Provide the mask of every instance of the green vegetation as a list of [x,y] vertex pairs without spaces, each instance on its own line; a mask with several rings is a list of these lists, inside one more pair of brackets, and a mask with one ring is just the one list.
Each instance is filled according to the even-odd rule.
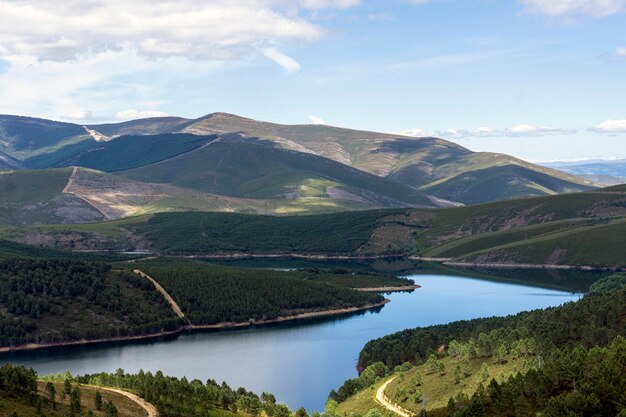
[[[600,289],[578,301],[558,307],[521,313],[515,316],[480,319],[407,330],[369,342],[360,354],[359,367],[364,370],[359,378],[347,381],[337,392],[333,391],[329,397],[340,404],[335,407],[335,414],[345,416],[381,406],[374,402],[373,395],[393,369],[396,377],[385,388],[385,395],[404,408],[419,413],[425,399],[430,416],[497,416],[516,415],[533,415],[538,412],[551,416],[574,415],[615,415],[626,406],[622,395],[626,382],[623,365],[626,360],[626,328],[623,321],[626,303],[626,289],[615,285],[619,275],[598,281]],[[373,378],[372,369],[378,370]]]
[[[205,192],[248,198],[277,199],[322,195],[328,197],[335,193],[345,193],[349,200],[368,202],[372,205],[385,206],[404,206],[412,204],[432,207],[436,205],[421,192],[409,186],[358,170],[328,159],[307,153],[295,152],[260,144],[252,140],[243,141],[236,139],[221,138],[219,141],[183,156],[140,168],[122,172],[119,174],[135,180],[172,184]],[[318,190],[310,184],[320,183],[322,189]]]
[[17,226],[41,223],[95,222],[105,219],[98,211],[79,198],[70,194],[64,194],[63,190],[67,183],[72,170],[68,168],[38,171],[23,170],[13,171],[0,171],[0,194],[2,198],[0,202],[0,226]]
[[365,293],[313,280],[307,280],[307,273],[266,270],[239,269],[216,266],[204,263],[186,262],[174,260],[134,262],[131,267],[139,269],[156,279],[175,300],[192,323],[198,325],[208,325],[226,322],[243,322],[275,319],[279,317],[303,313],[351,307],[359,307],[382,301],[383,297],[376,294]]
[[160,371],[154,374],[141,371],[136,374],[128,374],[120,369],[114,374],[104,373],[80,376],[73,378],[79,383],[97,386],[118,388],[134,392],[156,407],[159,413],[164,416],[191,417],[205,417],[209,415],[218,417],[253,416],[265,415],[269,417],[290,417],[291,413],[285,405],[277,404],[274,395],[264,392],[260,396],[243,388],[233,389],[225,383],[219,384],[210,378],[205,382],[197,380],[189,381],[185,378],[179,378],[164,376]]
[[298,125],[283,125],[259,121],[223,113],[215,113],[179,126],[176,130],[188,133],[205,134],[228,132],[245,132],[248,136],[263,139],[289,149],[295,146],[302,146],[325,157],[386,178],[424,190],[439,197],[470,204],[505,199],[549,195],[561,192],[587,191],[591,183],[574,175],[529,163],[507,155],[488,153],[476,153],[448,141],[432,137],[410,138],[397,135],[338,128],[330,126]]
[[352,213],[341,213],[300,217],[296,216],[280,217],[257,216],[225,213],[160,213],[150,217],[147,221],[126,226],[150,242],[161,252],[172,254],[185,254],[227,252],[289,253],[293,252],[312,253],[350,253],[355,252],[368,241],[379,219],[393,212],[383,210]]
[[31,343],[43,344],[69,342],[84,339],[96,339],[148,334],[165,329],[176,329],[180,324],[179,319],[174,316],[169,306],[150,283],[129,272],[112,271],[109,265],[60,259],[52,260],[16,259],[0,261],[0,304],[2,308],[0,315],[0,346],[19,346]]
[[626,273],[619,273],[600,279],[590,286],[590,293],[608,292],[626,287]]
[[79,137],[83,140],[88,138],[84,129],[79,125],[34,118],[5,115],[0,115],[0,150],[16,159],[24,159],[42,152],[42,149],[49,149],[59,145],[75,137]]
[[317,268],[307,268],[295,271],[292,275],[297,278],[301,277],[306,280],[317,281],[350,288],[368,288],[391,287],[410,287],[416,285],[413,280],[392,275],[373,272],[359,271],[354,271],[344,268],[323,269]]

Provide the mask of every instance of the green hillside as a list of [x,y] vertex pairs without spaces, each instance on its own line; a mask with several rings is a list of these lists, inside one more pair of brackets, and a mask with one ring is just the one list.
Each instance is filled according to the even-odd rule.
[[229,213],[161,213],[96,224],[36,226],[0,229],[0,236],[27,243],[41,242],[61,248],[112,249],[150,248],[163,254],[208,254],[242,252],[260,254],[285,254],[296,253],[370,256],[387,255],[413,255],[421,259],[442,258],[448,262],[479,263],[514,263],[626,266],[626,258],[622,249],[625,243],[623,230],[626,217],[626,196],[623,192],[606,190],[505,201],[473,206],[439,209],[393,209],[336,213],[306,216],[264,216]]
[[0,151],[16,159],[21,160],[40,154],[51,152],[73,143],[88,140],[90,137],[82,126],[69,123],[58,122],[42,119],[5,115],[0,115]]
[[63,192],[72,172],[71,168],[48,170],[28,170],[0,171],[0,193],[2,197],[0,201],[0,226],[60,223],[79,223],[100,221],[106,219],[101,213],[89,204],[76,196]]
[[[568,173],[532,164],[507,155],[488,153],[476,153],[446,140],[429,137],[416,138],[384,133],[371,132],[317,125],[284,125],[260,121],[224,113],[214,113],[179,126],[174,131],[198,134],[212,134],[228,132],[243,132],[249,136],[267,139],[284,148],[309,151],[368,172],[427,190],[438,197],[468,204],[532,196],[547,195],[564,192],[584,191],[593,186],[592,182]],[[470,191],[464,192],[461,183]],[[478,190],[479,198],[473,195]]]
[[418,415],[424,407],[430,416],[487,416],[532,415],[558,416],[569,415],[618,415],[626,406],[622,393],[626,387],[626,379],[622,369],[626,354],[626,329],[623,324],[626,290],[618,276],[606,278],[596,286],[597,291],[577,301],[557,307],[520,313],[514,316],[485,318],[405,330],[368,342],[359,355],[360,377],[346,381],[337,391],[331,392],[327,410],[334,416],[363,415],[373,409],[387,413],[386,409],[376,397],[379,390],[387,401]]
[[303,197],[335,197],[376,206],[400,206],[413,205],[432,206],[436,205],[425,194],[411,187],[376,176],[312,154],[297,152],[235,140],[220,140],[200,149],[163,162],[119,173],[120,175],[137,180],[172,184],[211,193],[241,197],[269,199],[279,199]]

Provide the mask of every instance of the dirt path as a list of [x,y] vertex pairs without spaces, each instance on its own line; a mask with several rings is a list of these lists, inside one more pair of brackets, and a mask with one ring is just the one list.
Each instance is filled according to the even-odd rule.
[[141,407],[146,411],[148,417],[158,417],[159,414],[155,406],[149,403],[142,398],[132,393],[125,391],[117,389],[104,387],[95,387],[98,389],[104,390],[122,395],[126,397],[137,404]]
[[402,417],[415,417],[415,414],[392,403],[389,400],[384,393],[386,388],[396,377],[396,375],[388,380],[377,390],[375,398],[379,403],[392,412]]
[[185,315],[182,311],[179,306],[176,302],[166,290],[155,280],[150,276],[138,269],[134,269],[133,272],[151,281],[157,290],[161,293],[171,306],[173,311],[180,319],[185,319]]

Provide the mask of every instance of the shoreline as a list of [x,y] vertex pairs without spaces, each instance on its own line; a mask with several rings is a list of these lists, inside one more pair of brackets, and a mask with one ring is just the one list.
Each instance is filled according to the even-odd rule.
[[236,252],[232,253],[205,254],[185,255],[170,255],[175,258],[198,259],[289,259],[287,258],[298,259],[327,260],[369,260],[384,259],[405,258],[409,256],[408,254],[369,255],[342,255],[320,254],[288,253],[281,253],[275,254],[269,253],[263,254],[255,253]]
[[286,316],[277,317],[277,319],[240,322],[224,322],[208,325],[195,325],[191,324],[183,325],[174,330],[156,332],[148,334],[95,339],[85,339],[51,343],[31,343],[18,346],[0,347],[0,354],[12,352],[31,351],[42,349],[58,347],[79,346],[95,344],[135,341],[153,339],[166,336],[171,336],[181,334],[188,332],[206,330],[224,330],[237,329],[295,321],[305,320],[313,318],[319,318],[346,315],[359,312],[363,312],[382,307],[391,301],[385,298],[381,302],[369,304],[358,307],[349,307],[337,309],[313,311]]
[[350,288],[357,291],[366,292],[397,292],[412,291],[421,288],[421,285],[413,284],[415,285],[399,286],[368,287],[356,288]]

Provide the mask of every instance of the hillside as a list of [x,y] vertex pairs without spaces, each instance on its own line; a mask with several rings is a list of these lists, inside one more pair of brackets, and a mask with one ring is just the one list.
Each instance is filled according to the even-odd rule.
[[619,415],[626,405],[622,394],[626,385],[622,369],[626,353],[626,331],[623,320],[626,293],[623,277],[613,276],[604,279],[593,287],[593,293],[577,301],[553,308],[523,312],[514,316],[485,318],[405,330],[368,342],[359,355],[360,377],[346,381],[337,391],[331,392],[327,410],[334,416],[363,415],[373,409],[387,413],[387,407],[395,405],[410,415],[418,414],[424,409],[433,416],[475,416],[542,415],[553,417],[568,415]]
[[[293,205],[295,211],[308,211],[307,206],[319,206],[318,211],[326,204],[329,211],[333,211],[334,200],[344,201],[338,208],[357,209],[377,207],[426,206],[434,207],[445,203],[428,197],[425,193],[406,185],[370,174],[312,154],[286,150],[258,140],[244,140],[237,134],[201,136],[186,134],[161,134],[157,135],[124,136],[105,142],[69,146],[52,153],[28,159],[23,164],[34,168],[72,166],[80,166],[117,174],[135,180],[175,185],[199,191],[236,197],[270,200],[282,200],[285,206]],[[301,207],[285,201],[307,197],[311,201],[301,201]]]
[[305,216],[263,216],[228,213],[161,213],[96,224],[58,226],[35,226],[0,230],[0,236],[27,243],[41,243],[62,248],[101,249],[119,249],[148,248],[163,254],[209,255],[243,253],[260,255],[283,254],[357,256],[413,255],[417,259],[433,259],[455,263],[497,264],[501,263],[571,265],[626,266],[626,258],[623,251],[626,219],[626,196],[619,186],[598,191],[497,202],[482,205],[439,209],[389,209]]
[[[318,125],[283,125],[259,121],[223,113],[215,113],[195,120],[173,117],[142,119],[119,123],[86,126],[15,116],[0,116],[0,153],[0,168],[24,167],[41,169],[54,167],[81,166],[108,172],[133,169],[163,161],[198,149],[219,137],[220,141],[238,141],[242,144],[231,152],[271,152],[274,159],[282,151],[280,165],[298,166],[305,158],[308,162],[306,179],[315,180],[329,178],[324,165],[332,165],[332,161],[354,168],[353,172],[372,174],[368,181],[375,181],[374,176],[387,179],[383,188],[404,189],[403,193],[418,196],[417,189],[441,199],[470,204],[532,196],[540,196],[588,190],[595,186],[593,182],[565,172],[532,164],[507,155],[475,152],[443,139],[429,137],[415,138],[392,134],[362,131]],[[255,177],[230,178],[240,184],[255,181],[250,187],[272,188],[273,184],[266,184],[272,175],[280,175],[284,183],[270,193],[302,185],[304,174],[290,170],[277,174],[266,172],[271,166],[261,168],[263,174]],[[372,198],[377,201],[374,206],[420,205],[433,206],[423,194],[408,201],[367,189],[353,197],[351,190],[345,197],[354,201],[368,200],[365,205],[372,206]],[[226,170],[216,156],[210,164],[201,166],[207,170],[200,178],[184,179],[194,182],[196,187],[205,179],[216,182],[221,174],[212,175],[213,171]],[[251,162],[248,155],[243,155],[236,161],[231,154],[226,160],[237,170],[249,173],[250,165],[259,166],[259,157]],[[202,184],[202,191],[219,192],[230,189],[231,183],[213,186],[209,182]],[[198,173],[197,158],[188,161],[191,171]],[[269,150],[263,151],[257,147],[242,149],[246,144],[266,146]],[[231,196],[250,197],[244,188]],[[331,187],[330,192],[336,194],[334,184],[322,184],[322,189]],[[178,167],[168,165],[173,171],[169,174],[178,175]],[[143,181],[154,182],[143,173]]]
[[[431,192],[436,196],[468,204],[515,198],[588,190],[594,185],[591,181],[557,170],[532,164],[507,155],[487,153],[477,153],[445,140],[431,137],[415,138],[392,134],[371,132],[317,125],[283,125],[259,121],[225,113],[214,113],[176,127],[173,131],[196,134],[220,134],[230,132],[242,132],[248,136],[270,140],[285,148],[311,152],[377,175],[390,178]],[[480,197],[473,196],[473,192],[450,192],[455,185],[462,182],[472,191],[478,188],[481,192]]]

